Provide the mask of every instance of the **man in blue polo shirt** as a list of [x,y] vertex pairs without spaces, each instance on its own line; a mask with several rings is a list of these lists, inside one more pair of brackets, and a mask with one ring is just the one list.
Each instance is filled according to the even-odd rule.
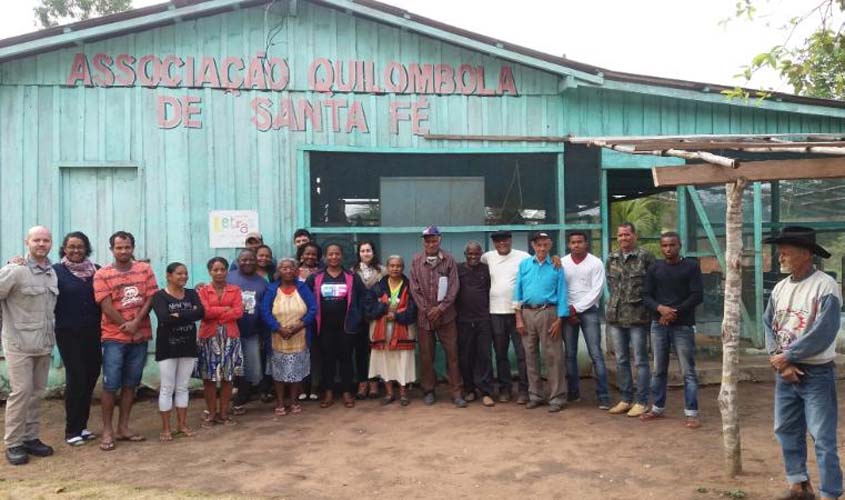
[[[560,333],[562,326],[561,318],[569,316],[566,281],[563,268],[555,268],[549,255],[552,243],[549,233],[538,232],[533,235],[531,243],[535,253],[534,257],[523,260],[519,265],[514,292],[516,327],[521,337],[525,352],[529,386],[529,401],[526,406],[527,410],[537,408],[547,400],[549,404],[549,412],[559,412],[565,406],[566,394],[564,383],[564,353]],[[543,392],[538,359],[540,345],[542,346],[543,360],[547,370],[547,390]]]

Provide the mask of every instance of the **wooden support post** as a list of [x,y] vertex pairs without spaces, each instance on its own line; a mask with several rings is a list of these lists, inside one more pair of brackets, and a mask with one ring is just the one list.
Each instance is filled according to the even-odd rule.
[[718,401],[722,419],[722,429],[725,460],[725,472],[730,478],[742,473],[740,429],[737,394],[739,366],[739,347],[741,328],[741,317],[740,310],[742,287],[741,256],[742,252],[742,225],[743,221],[742,208],[742,194],[747,182],[743,178],[726,185],[726,198],[727,202],[726,217],[726,276],[724,300],[724,313],[721,332],[723,349],[722,379]]

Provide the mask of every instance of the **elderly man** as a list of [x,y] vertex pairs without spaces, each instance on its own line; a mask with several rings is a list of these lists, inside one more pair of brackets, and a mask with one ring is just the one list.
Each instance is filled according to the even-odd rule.
[[24,264],[11,263],[0,269],[0,308],[2,312],[2,330],[0,334],[4,351],[11,390],[6,403],[4,444],[6,459],[11,465],[22,465],[28,463],[28,455],[44,457],[53,455],[53,449],[39,440],[40,401],[48,379],[52,350],[55,343],[54,324],[54,309],[58,293],[57,278],[47,257],[52,245],[52,235],[46,227],[37,226],[30,229],[25,240],[28,251]]
[[428,226],[422,233],[424,251],[415,255],[412,261],[410,276],[410,291],[418,309],[418,328],[421,367],[420,372],[422,390],[425,394],[423,401],[426,405],[433,405],[436,400],[435,396],[436,374],[434,365],[435,357],[435,332],[441,343],[446,355],[448,378],[453,402],[456,407],[464,408],[467,404],[462,394],[462,388],[458,357],[455,301],[458,293],[459,285],[457,265],[453,257],[441,249],[441,234],[437,226]]
[[782,232],[763,241],[777,245],[781,270],[789,275],[774,287],[763,317],[767,348],[772,366],[776,371],[774,414],[774,432],[781,445],[786,475],[790,488],[780,499],[805,499],[816,498],[807,470],[807,431],[813,439],[819,472],[821,497],[827,499],[839,498],[843,494],[842,477],[837,450],[837,404],[834,361],[836,336],[840,326],[841,294],[837,281],[813,266],[814,255],[829,259],[830,253],[816,243],[815,230],[795,226],[783,228]]
[[491,284],[488,266],[480,262],[482,254],[481,244],[476,241],[471,241],[466,244],[464,255],[467,261],[458,264],[459,290],[456,302],[459,352],[459,363],[467,401],[473,401],[477,398],[476,391],[480,392],[484,406],[491,407],[495,404],[493,398],[491,351],[492,331],[490,316],[490,292]]
[[516,357],[519,378],[517,404],[524,404],[528,403],[528,380],[524,348],[520,336],[517,332],[513,298],[516,279],[520,263],[530,257],[529,253],[512,248],[512,235],[510,231],[499,230],[490,235],[495,249],[482,254],[481,261],[489,267],[490,279],[490,308],[494,351],[495,351],[497,381],[499,385],[499,402],[506,403],[511,400],[512,384],[511,367],[509,357],[509,344],[513,344]]
[[[517,305],[516,312],[516,328],[521,336],[526,355],[530,399],[525,409],[535,409],[548,400],[550,412],[560,412],[565,405],[564,368],[563,345],[560,336],[563,319],[569,315],[569,306],[567,300],[567,287],[564,270],[560,268],[555,268],[549,255],[552,243],[549,233],[537,232],[532,237],[532,247],[535,253],[534,257],[522,261],[519,266],[514,293],[514,300]],[[547,371],[547,390],[543,392],[538,359],[539,353],[538,345],[542,347],[543,360]]]

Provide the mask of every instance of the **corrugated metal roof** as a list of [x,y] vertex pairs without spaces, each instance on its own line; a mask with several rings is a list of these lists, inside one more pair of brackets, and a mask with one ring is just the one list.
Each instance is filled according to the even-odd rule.
[[[403,9],[374,0],[349,0],[349,3],[401,18],[514,53],[547,62],[587,74],[600,76],[605,79],[618,82],[718,94],[724,90],[731,90],[733,86],[615,71],[543,52],[470,31],[413,13]],[[0,49],[82,30],[145,17],[179,8],[200,5],[214,0],[172,0],[164,3],[46,29],[0,40]],[[837,100],[814,98],[779,92],[773,92],[769,99],[800,104],[839,108],[845,108],[845,102]],[[128,33],[147,30],[173,21],[140,25],[137,29],[127,29],[100,38],[108,38]],[[211,9],[180,18],[183,20],[214,15],[231,9],[227,8]],[[272,0],[242,0],[238,5],[244,7],[268,3]],[[337,10],[337,5],[322,0],[307,0]],[[15,58],[30,56],[46,50],[34,50],[15,56]],[[72,45],[65,44],[46,49],[54,50]],[[757,89],[745,89],[753,93]],[[357,15],[365,15],[353,11]]]

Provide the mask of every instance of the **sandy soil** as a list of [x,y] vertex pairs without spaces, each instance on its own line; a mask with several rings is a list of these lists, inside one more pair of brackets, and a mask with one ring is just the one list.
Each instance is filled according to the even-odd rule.
[[[772,384],[742,384],[741,389],[744,475],[732,481],[723,478],[720,423],[716,401],[718,387],[705,387],[701,393],[703,428],[691,431],[682,426],[682,391],[669,391],[669,418],[651,424],[599,411],[592,396],[556,415],[507,403],[484,409],[478,402],[461,411],[445,401],[445,391],[437,405],[425,408],[416,392],[410,407],[381,407],[378,401],[366,401],[349,410],[338,404],[322,411],[315,403],[306,404],[304,413],[273,420],[271,404],[251,403],[250,412],[231,427],[218,426],[169,443],[157,442],[159,421],[155,399],[148,399],[135,406],[134,427],[149,439],[143,443],[118,443],[117,449],[105,454],[93,444],[71,449],[62,442],[64,410],[59,400],[45,402],[42,438],[56,447],[56,456],[19,467],[0,465],[0,494],[12,498],[216,497],[331,498],[496,498],[625,499],[642,498],[671,499],[740,498],[770,499],[784,487],[780,451],[772,433]],[[198,429],[202,399],[191,399],[191,424]],[[99,407],[94,407],[91,428],[99,428]],[[592,394],[592,383],[585,379],[581,393]]]

